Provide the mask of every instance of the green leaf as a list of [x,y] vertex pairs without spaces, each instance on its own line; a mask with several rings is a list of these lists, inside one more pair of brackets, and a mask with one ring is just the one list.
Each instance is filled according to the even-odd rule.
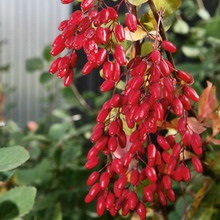
[[53,220],[62,220],[63,219],[62,216],[61,204],[59,203],[57,203],[55,207]]
[[203,55],[207,52],[206,48],[202,47],[190,46],[183,46],[182,49],[183,54],[188,57],[191,58],[196,58],[201,56],[202,55]]
[[38,163],[35,167],[27,169],[22,169],[16,170],[15,174],[16,180],[18,184],[26,184],[30,185],[32,184],[39,185],[44,183],[48,183],[51,179],[52,178],[52,174],[51,169],[52,169],[51,164],[48,159],[43,159],[42,161],[38,162]]
[[32,187],[28,187],[22,186],[24,187],[16,187],[12,189],[4,194],[0,196],[0,214],[1,220],[7,220],[12,219],[23,216],[29,212],[32,209],[36,195],[36,188]]
[[48,82],[50,82],[50,81],[53,77],[53,75],[48,72],[43,72],[40,76],[40,78],[39,79],[40,83],[44,84]]
[[15,168],[19,166],[28,160],[30,156],[29,157],[29,153],[22,147],[20,146],[12,146],[14,147],[0,148],[0,171],[7,171]]
[[175,23],[173,27],[173,31],[178,34],[187,34],[189,31],[189,27],[187,23],[181,19],[178,19]]
[[37,70],[42,70],[43,68],[43,60],[40,58],[31,58],[27,60],[26,61],[26,70],[29,72],[33,72]]
[[62,136],[66,134],[66,132],[70,127],[70,125],[66,123],[55,123],[57,124],[53,124],[50,128],[49,132],[49,136],[54,140],[59,140]]
[[168,0],[170,1],[164,0],[154,0],[154,3],[157,9],[157,11],[160,11],[162,8],[164,11],[164,12],[163,16],[166,17],[174,13],[180,6],[182,2],[181,0]]
[[129,0],[127,1],[133,5],[138,6],[142,4],[147,2],[149,0]]
[[43,51],[43,58],[48,61],[51,61],[53,58],[50,53],[51,49],[51,45],[49,45],[45,47]]

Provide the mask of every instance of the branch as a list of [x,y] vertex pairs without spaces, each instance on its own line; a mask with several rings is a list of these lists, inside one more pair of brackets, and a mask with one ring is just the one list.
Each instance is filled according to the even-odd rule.
[[81,105],[86,111],[90,111],[92,110],[90,106],[89,106],[85,100],[81,95],[75,85],[76,84],[71,83],[71,85],[70,85],[72,90],[74,93],[77,99]]
[[[153,0],[149,0],[148,3],[153,13],[154,17],[157,22],[158,23],[160,19],[159,28],[159,32],[163,40],[167,40],[166,32],[165,31],[162,20],[160,18],[154,3]],[[168,59],[171,63],[173,65],[174,69],[176,69],[175,66],[175,64],[171,53],[167,51],[165,51],[166,53],[166,55]]]

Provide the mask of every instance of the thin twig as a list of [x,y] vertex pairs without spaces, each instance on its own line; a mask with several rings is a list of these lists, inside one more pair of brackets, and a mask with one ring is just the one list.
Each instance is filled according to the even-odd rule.
[[[157,22],[157,24],[160,20],[159,26],[159,32],[163,40],[167,40],[166,32],[165,31],[162,20],[161,21],[158,13],[154,3],[153,0],[149,0],[148,3],[150,7]],[[174,69],[176,69],[175,66],[175,64],[171,53],[167,51],[166,50],[166,55],[168,59],[171,63],[173,65]]]
[[81,105],[85,110],[90,111],[92,110],[90,106],[89,106],[85,100],[81,95],[76,87],[74,83],[70,83],[72,84],[70,85],[72,90],[73,90],[74,93],[77,99]]

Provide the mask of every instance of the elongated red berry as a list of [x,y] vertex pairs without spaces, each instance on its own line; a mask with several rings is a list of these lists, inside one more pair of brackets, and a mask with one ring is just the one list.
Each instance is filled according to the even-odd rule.
[[61,3],[64,4],[68,4],[74,1],[75,0],[61,0]]
[[107,80],[105,81],[101,84],[100,89],[102,92],[106,92],[114,88],[115,84],[115,82],[111,80]]
[[100,48],[100,49],[96,55],[96,64],[99,66],[103,64],[107,56],[107,52],[105,48]]
[[124,27],[122,25],[118,24],[115,26],[115,31],[114,32],[116,37],[119,42],[121,42],[125,40],[125,36]]
[[126,64],[127,60],[126,61],[126,56],[123,46],[118,44],[118,46],[117,44],[115,49],[114,56],[114,57],[118,63],[122,66],[124,66]]
[[89,176],[87,180],[87,185],[90,186],[91,186],[95,183],[99,176],[99,172],[95,171],[93,171]]
[[195,90],[191,87],[187,85],[185,85],[183,89],[183,92],[185,96],[195,102],[197,102],[199,100],[199,96]]
[[146,209],[145,205],[141,202],[140,201],[136,208],[136,211],[139,216],[141,220],[145,220],[146,218]]
[[194,168],[198,173],[202,173],[203,171],[203,167],[201,162],[199,158],[198,157],[194,157],[191,159],[192,163],[192,164]]
[[82,0],[81,7],[82,11],[86,11],[91,8],[92,8],[93,4],[94,4],[94,0]]
[[152,167],[147,166],[145,169],[145,174],[150,181],[152,182],[156,182],[157,181],[157,177],[156,170]]
[[154,144],[149,144],[147,148],[147,152],[148,164],[150,166],[154,166],[155,161],[156,157],[156,152],[157,152],[156,148]]
[[150,56],[153,63],[155,64],[159,64],[161,60],[161,54],[159,50],[156,49],[151,52],[151,56]]
[[172,181],[169,175],[164,175],[162,178],[162,182],[165,189],[167,190],[171,188],[172,186]]
[[109,192],[106,199],[106,209],[110,210],[114,205],[114,203],[115,197],[113,193]]
[[163,42],[162,40],[161,46],[163,49],[171,53],[175,53],[176,51],[177,50],[175,45],[169,41],[168,40],[164,40]]
[[98,193],[99,193],[101,188],[99,183],[95,183],[90,189],[87,195],[86,196],[85,201],[86,203],[90,203],[93,199],[94,200]]
[[193,79],[192,75],[191,75],[188,73],[182,70],[178,70],[176,74],[177,77],[185,82],[189,84],[193,83],[194,80]]
[[104,189],[108,187],[110,180],[110,176],[108,172],[103,172],[100,176],[100,185],[102,189]]
[[157,141],[160,146],[165,150],[169,150],[170,148],[170,146],[165,137],[164,137],[160,135],[157,136]]
[[174,202],[176,200],[175,191],[174,193],[173,189],[169,189],[166,191],[166,195],[168,199],[170,202]]
[[202,150],[202,140],[199,134],[194,132],[193,133],[191,136],[191,145],[193,150],[197,155],[201,155],[203,151]]
[[96,209],[98,216],[102,216],[104,213],[106,207],[106,203],[104,198],[103,197],[99,197],[97,201],[96,208]]
[[131,32],[133,32],[137,30],[137,19],[135,15],[131,13],[127,13],[125,17],[125,23],[128,28]]
[[91,159],[86,162],[85,167],[87,169],[91,169],[95,167],[99,162],[99,158],[97,157],[95,157]]
[[128,196],[127,195],[128,200],[128,202],[127,200],[130,210],[135,210],[135,209],[138,204],[139,199],[138,198],[135,192],[130,192]]
[[113,152],[117,149],[118,145],[118,142],[116,137],[114,136],[113,136],[109,138],[108,145],[108,149],[112,152]]

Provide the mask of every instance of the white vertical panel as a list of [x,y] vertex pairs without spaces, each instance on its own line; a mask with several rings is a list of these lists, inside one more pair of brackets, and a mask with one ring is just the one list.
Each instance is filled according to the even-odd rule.
[[6,42],[0,50],[1,51],[0,58],[0,64],[10,63],[10,69],[9,73],[5,73],[0,76],[0,80],[5,84],[7,84],[11,87],[16,86],[16,91],[10,96],[5,98],[8,103],[15,103],[16,106],[7,116],[21,125],[25,125],[28,120],[37,120],[41,115],[41,110],[42,108],[39,103],[39,100],[44,94],[38,81],[39,77],[38,73],[30,74],[26,73],[25,68],[25,60],[29,58],[41,56],[44,47],[50,43],[58,33],[57,27],[60,21],[69,17],[71,10],[71,5],[62,5],[59,0],[50,0],[52,1],[44,0],[0,0],[0,40],[4,39]]

